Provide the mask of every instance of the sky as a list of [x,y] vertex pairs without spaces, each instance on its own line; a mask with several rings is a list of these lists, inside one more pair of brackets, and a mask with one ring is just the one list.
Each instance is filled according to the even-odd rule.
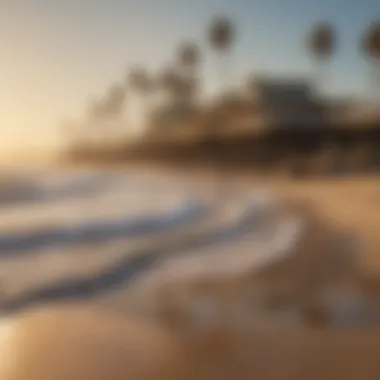
[[305,37],[313,24],[320,21],[330,21],[336,26],[339,38],[338,50],[332,64],[327,89],[331,94],[364,96],[369,90],[368,65],[360,55],[358,47],[360,39],[369,22],[380,16],[380,0],[126,0],[0,0],[0,152],[58,146],[62,140],[62,123],[68,120],[77,121],[82,118],[90,101],[103,95],[110,84],[123,80],[129,67],[142,64],[154,73],[173,60],[173,50],[182,40],[195,40],[203,49],[203,61],[202,66],[208,90],[212,91],[217,85],[216,58],[207,45],[206,36],[207,26],[213,15],[226,14],[237,24],[236,44],[230,63],[234,81],[239,82],[246,74],[304,76],[313,74],[313,67],[304,45]]

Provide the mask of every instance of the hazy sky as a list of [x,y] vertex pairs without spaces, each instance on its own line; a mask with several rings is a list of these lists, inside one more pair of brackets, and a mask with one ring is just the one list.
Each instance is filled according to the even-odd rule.
[[[68,118],[77,119],[81,117],[90,99],[103,94],[108,85],[122,78],[128,66],[143,63],[150,69],[155,70],[171,60],[173,48],[183,39],[194,39],[204,45],[205,29],[210,18],[216,14],[225,13],[238,23],[237,43],[232,62],[236,79],[249,72],[301,75],[311,72],[311,64],[303,49],[304,36],[315,21],[328,20],[335,24],[340,34],[340,44],[338,53],[333,65],[330,92],[341,94],[364,94],[368,88],[367,65],[359,55],[357,46],[363,30],[371,20],[380,16],[380,0],[147,0],[0,0],[0,150],[6,150],[16,146],[31,147],[41,144],[50,144],[57,141],[59,121]],[[215,82],[215,57],[206,49],[204,71],[211,89]]]

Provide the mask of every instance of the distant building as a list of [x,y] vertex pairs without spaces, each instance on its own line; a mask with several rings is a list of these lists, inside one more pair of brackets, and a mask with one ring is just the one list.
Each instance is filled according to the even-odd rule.
[[163,138],[174,138],[201,139],[205,137],[222,138],[248,136],[266,131],[271,128],[317,128],[327,123],[332,113],[330,103],[318,96],[312,84],[306,80],[296,80],[269,78],[257,78],[249,83],[243,91],[226,93],[216,98],[212,102],[199,105],[176,102],[166,104],[156,108],[149,117],[148,128],[150,136],[159,136]]
[[322,101],[317,95],[311,83],[305,80],[278,79],[272,78],[258,78],[249,82],[244,95],[252,102],[253,112],[264,120],[266,125],[281,126],[310,126],[319,125],[325,120],[326,114],[326,108]]
[[313,92],[312,85],[305,80],[273,79],[275,78],[258,78],[250,81],[247,89],[252,98],[259,101],[266,101],[272,103],[296,102],[302,102],[307,98],[311,98]]

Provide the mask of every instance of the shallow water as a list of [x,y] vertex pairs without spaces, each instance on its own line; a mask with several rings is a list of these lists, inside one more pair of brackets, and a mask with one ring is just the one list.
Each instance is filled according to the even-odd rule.
[[[97,296],[126,287],[130,282],[151,274],[148,269],[171,261],[185,269],[188,265],[176,259],[190,257],[190,261],[202,263],[191,267],[208,268],[212,271],[222,267],[222,262],[226,262],[224,271],[228,272],[228,252],[241,241],[246,243],[238,262],[253,266],[253,262],[269,260],[269,254],[277,255],[275,246],[266,237],[278,220],[264,224],[260,217],[273,202],[271,198],[254,195],[231,194],[222,207],[210,197],[210,190],[195,191],[168,179],[155,181],[155,177],[132,175],[121,173],[87,172],[70,174],[44,173],[29,175],[23,183],[23,188],[8,202],[3,201],[0,206],[3,218],[0,224],[0,278],[3,288],[3,295],[0,305],[1,310],[16,310],[42,303],[71,299],[84,299]],[[246,249],[252,244],[256,244],[255,250]],[[214,257],[217,252],[221,253],[219,257]],[[196,269],[193,275],[199,275]]]

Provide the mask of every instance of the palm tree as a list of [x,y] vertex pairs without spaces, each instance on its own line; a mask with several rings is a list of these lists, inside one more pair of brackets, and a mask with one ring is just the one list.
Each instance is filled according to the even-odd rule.
[[189,88],[189,84],[190,82],[186,80],[186,77],[182,74],[178,68],[166,67],[161,73],[158,80],[161,87],[169,96],[171,102],[181,101],[188,96]]
[[120,115],[122,113],[126,98],[126,92],[125,87],[119,84],[115,84],[110,87],[105,96],[101,99],[92,101],[89,106],[87,111],[88,119],[91,121],[99,121],[103,119],[108,117]]
[[200,50],[196,44],[189,42],[185,42],[179,46],[177,54],[177,64],[178,72],[173,74],[177,77],[175,82],[181,82],[182,91],[185,95],[189,101],[193,101],[196,96],[199,89],[199,82]]
[[152,98],[153,92],[155,88],[155,84],[153,78],[150,77],[148,73],[145,69],[140,67],[136,67],[131,70],[128,75],[127,80],[127,84],[139,95],[143,102],[143,109],[144,107],[143,113],[146,115],[149,111],[151,107]]
[[379,91],[380,79],[380,19],[378,19],[371,23],[371,24],[365,33],[362,44],[362,50],[368,60],[371,67],[371,81],[375,86],[376,95]]
[[156,84],[145,68],[141,67],[136,67],[131,69],[127,75],[126,82],[129,87],[133,89],[140,100],[133,109],[137,111],[132,118],[137,117],[136,122],[141,126],[147,126],[147,122],[150,116],[151,110],[152,112],[154,91],[156,88]]
[[325,83],[326,66],[330,61],[332,56],[335,51],[336,47],[337,39],[336,33],[333,26],[327,22],[322,22],[315,25],[310,32],[307,44],[308,49],[311,55],[314,59],[317,67],[316,81],[320,86]]
[[162,89],[167,92],[170,93],[172,90],[175,84],[176,78],[174,69],[170,67],[165,67],[162,71],[158,76],[158,82]]
[[143,96],[150,96],[154,88],[154,84],[148,73],[145,69],[137,67],[137,68],[132,69],[129,74],[127,80],[130,86],[138,93]]
[[126,91],[125,87],[119,84],[113,84],[109,89],[103,102],[102,107],[104,115],[109,117],[113,116],[117,116],[121,114],[123,110],[125,104],[126,96]]
[[195,43],[189,42],[185,42],[179,46],[178,51],[178,62],[179,68],[183,71],[185,75],[194,76],[197,69],[200,63],[200,51],[198,47]]
[[211,46],[217,53],[219,55],[220,65],[219,69],[220,83],[222,89],[226,83],[228,83],[230,74],[229,69],[227,63],[226,57],[230,52],[235,36],[235,29],[234,25],[228,18],[224,17],[216,17],[212,22],[208,34],[208,39]]

